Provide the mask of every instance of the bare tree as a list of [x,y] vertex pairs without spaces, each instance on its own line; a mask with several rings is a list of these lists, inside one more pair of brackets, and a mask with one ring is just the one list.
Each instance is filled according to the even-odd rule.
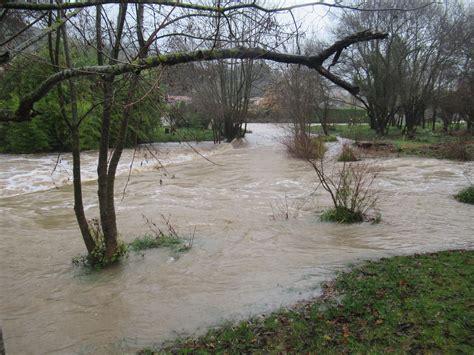
[[[401,4],[401,6],[417,6],[417,10],[409,11],[394,10],[386,12],[349,12],[344,15],[338,33],[343,34],[362,28],[369,27],[390,33],[389,41],[358,43],[345,58],[357,84],[361,87],[362,96],[373,128],[382,136],[385,132],[398,113],[404,117],[404,130],[409,137],[413,137],[418,125],[425,125],[425,111],[435,92],[436,85],[440,85],[442,74],[452,66],[464,45],[461,39],[452,37],[462,26],[463,11],[459,9],[460,4],[448,3],[422,7],[423,1]],[[369,1],[364,5],[370,8],[378,7],[389,8],[401,3],[391,0]]]

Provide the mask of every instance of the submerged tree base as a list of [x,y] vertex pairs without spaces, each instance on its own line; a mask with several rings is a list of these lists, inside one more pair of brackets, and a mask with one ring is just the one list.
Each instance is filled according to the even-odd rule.
[[323,285],[323,296],[297,305],[290,309],[282,310],[265,317],[261,317],[212,331],[197,339],[179,340],[159,350],[145,349],[140,354],[152,354],[160,352],[185,353],[201,352],[248,353],[305,353],[309,352],[338,354],[343,353],[474,353],[474,315],[472,290],[474,283],[474,251],[446,251],[437,253],[389,258],[374,262],[368,262],[352,271],[339,275],[334,282]]
[[346,208],[342,207],[336,208],[331,208],[324,211],[321,215],[321,220],[327,222],[350,223],[359,223],[364,221],[365,217],[363,213],[356,211],[352,211]]

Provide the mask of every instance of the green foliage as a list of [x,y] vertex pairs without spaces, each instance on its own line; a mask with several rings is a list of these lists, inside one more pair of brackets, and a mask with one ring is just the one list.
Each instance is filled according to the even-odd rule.
[[50,144],[47,132],[41,128],[41,123],[35,118],[31,122],[13,123],[1,127],[7,131],[3,133],[4,138],[1,150],[7,152],[11,152],[34,153],[49,150]]
[[[52,150],[62,145],[61,141],[65,139],[65,128],[62,123],[58,123],[59,111],[57,103],[54,99],[54,94],[50,93],[34,107],[37,112],[32,121],[19,123],[5,123],[0,125],[0,151],[5,152],[10,152],[31,153]],[[40,82],[52,73],[51,68],[44,62],[40,60],[32,62],[25,59],[16,59],[14,62],[15,66],[5,71],[0,82],[0,109],[6,109],[13,110],[17,108],[20,98],[38,86]]]
[[457,200],[461,202],[470,204],[474,204],[474,185],[470,185],[472,186],[467,187],[462,190],[457,194],[454,196]]
[[163,225],[167,227],[164,229],[152,220],[143,215],[143,217],[149,229],[149,233],[144,235],[143,237],[137,238],[129,244],[130,248],[136,252],[147,249],[163,247],[172,247],[178,252],[182,252],[190,250],[192,247],[194,242],[195,230],[192,236],[186,241],[180,237],[176,226],[171,223],[170,216],[166,217],[162,214],[160,215]]
[[159,237],[154,236],[147,234],[142,237],[134,239],[129,245],[130,249],[136,252],[143,250],[155,248],[176,246],[182,244],[181,240],[173,236],[164,235]]
[[101,269],[116,263],[128,255],[128,246],[123,241],[119,240],[117,242],[117,249],[110,259],[105,257],[106,245],[104,235],[101,229],[99,220],[93,218],[89,223],[89,227],[91,235],[95,243],[95,249],[87,256],[80,255],[73,258],[72,263],[77,266],[82,266],[94,269]]
[[[61,113],[58,91],[54,89],[44,98],[35,104],[36,115],[30,123],[6,123],[0,124],[0,152],[13,153],[28,153],[50,151],[67,151],[71,150],[70,133],[68,127]],[[38,61],[29,62],[25,59],[15,59],[14,66],[6,71],[0,81],[0,109],[16,109],[21,98],[36,88],[47,77],[53,73],[49,61],[47,53],[42,52]],[[147,94],[148,87],[140,87],[135,94],[135,98],[144,97],[141,101],[133,106],[126,142],[127,147],[133,146],[138,143],[152,142],[156,131],[161,125],[160,117],[164,107],[161,90],[155,90]],[[81,124],[81,150],[98,149],[101,133],[101,113],[100,106],[94,107],[101,99],[101,88],[95,81],[89,78],[85,78],[75,81],[78,94],[78,115],[81,119],[88,112]],[[123,103],[127,100],[128,86],[118,86],[115,95],[115,105],[112,112],[111,147],[115,144],[123,114]],[[84,65],[93,64],[95,59],[90,53],[78,51],[74,49],[72,53],[76,65]],[[59,86],[64,94],[66,117],[70,120],[72,115],[70,105],[69,88],[66,82]],[[152,75],[151,71],[143,74],[144,80],[149,80],[147,76]]]
[[334,282],[323,285],[324,296],[271,314],[235,324],[230,324],[209,332],[198,339],[182,339],[166,345],[161,350],[146,349],[140,354],[152,354],[165,352],[176,353],[311,353],[337,354],[434,353],[452,354],[457,353],[470,354],[474,352],[472,332],[474,328],[474,311],[472,307],[472,286],[474,282],[474,251],[448,251],[431,254],[395,257],[374,262],[368,262],[349,272],[340,274]]
[[326,222],[349,223],[356,223],[363,222],[365,216],[359,211],[352,211],[345,207],[339,207],[337,208],[333,208],[325,210],[321,215],[321,220]]

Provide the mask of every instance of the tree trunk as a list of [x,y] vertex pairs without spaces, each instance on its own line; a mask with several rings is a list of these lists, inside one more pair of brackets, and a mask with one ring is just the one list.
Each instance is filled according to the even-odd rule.
[[89,225],[84,212],[82,193],[81,173],[80,152],[80,135],[79,126],[76,125],[71,131],[72,139],[73,172],[74,203],[74,209],[77,221],[84,241],[89,255],[90,256],[96,245],[90,233]]
[[110,250],[116,247],[117,231],[115,223],[115,216],[109,216],[109,209],[108,207],[110,198],[108,194],[109,190],[108,185],[108,157],[110,137],[111,116],[113,101],[113,86],[114,76],[108,76],[104,81],[104,98],[101,128],[101,136],[97,171],[98,177],[98,196],[101,226],[107,250]]
[[105,239],[106,247],[104,258],[109,261],[117,251],[118,243],[117,237],[118,237],[116,218],[116,214],[114,200],[114,185],[117,168],[125,145],[129,120],[132,111],[132,107],[130,104],[133,100],[134,94],[137,89],[140,78],[138,74],[132,74],[132,79],[128,90],[127,99],[127,103],[125,106],[122,117],[120,129],[118,135],[117,142],[114,151],[110,160],[107,175],[107,213],[108,233]]

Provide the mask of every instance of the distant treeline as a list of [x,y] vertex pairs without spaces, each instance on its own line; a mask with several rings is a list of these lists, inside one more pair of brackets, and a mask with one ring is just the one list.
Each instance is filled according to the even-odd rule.
[[[355,108],[329,108],[327,114],[327,124],[339,123],[352,124],[363,123],[367,123],[369,122],[366,110]],[[259,123],[275,123],[292,122],[291,117],[287,117],[279,113],[269,110],[267,111],[249,112],[249,121]],[[311,123],[321,123],[321,116],[319,112],[311,118]]]

